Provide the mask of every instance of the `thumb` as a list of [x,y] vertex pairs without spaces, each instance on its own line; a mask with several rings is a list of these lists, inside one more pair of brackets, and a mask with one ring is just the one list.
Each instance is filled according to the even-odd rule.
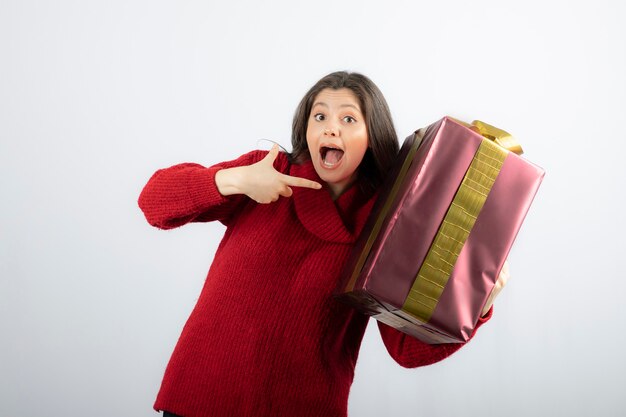
[[277,156],[279,152],[279,148],[277,144],[274,144],[268,154],[264,157],[263,161],[272,165]]

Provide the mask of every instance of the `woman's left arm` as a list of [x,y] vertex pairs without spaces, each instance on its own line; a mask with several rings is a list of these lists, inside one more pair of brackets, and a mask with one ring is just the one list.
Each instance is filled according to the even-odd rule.
[[[406,368],[414,368],[432,364],[440,361],[451,355],[465,345],[465,343],[433,344],[428,344],[378,321],[379,330],[384,343],[391,357],[400,365]],[[500,292],[509,278],[509,273],[508,262],[505,261],[496,283],[485,305],[482,316],[479,320],[470,338],[474,336],[479,327],[485,323],[491,318],[493,311],[492,305],[495,298]]]

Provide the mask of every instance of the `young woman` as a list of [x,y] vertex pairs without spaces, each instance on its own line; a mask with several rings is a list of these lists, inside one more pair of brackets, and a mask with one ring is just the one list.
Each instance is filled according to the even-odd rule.
[[[198,301],[185,326],[168,365],[154,408],[185,417],[258,416],[338,417],[347,415],[347,400],[361,341],[369,318],[334,300],[332,295],[343,266],[369,214],[376,197],[376,191],[398,152],[398,141],[387,105],[378,88],[366,77],[357,73],[335,72],[321,79],[304,96],[293,119],[292,154],[281,153],[276,146],[270,151],[253,151],[235,160],[208,167],[187,163],[156,171],[142,192],[138,202],[150,224],[167,230],[194,221],[220,221],[227,227]],[[403,367],[417,367],[440,361],[460,348],[461,344],[428,345],[378,322],[379,331],[390,355]]]

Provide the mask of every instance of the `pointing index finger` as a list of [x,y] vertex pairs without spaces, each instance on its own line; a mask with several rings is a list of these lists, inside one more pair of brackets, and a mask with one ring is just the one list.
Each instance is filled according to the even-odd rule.
[[320,189],[323,187],[319,183],[314,181],[299,177],[291,176],[284,174],[283,173],[282,177],[286,184],[290,186],[294,186],[299,187],[315,189]]
[[274,144],[273,146],[268,153],[263,159],[263,161],[265,161],[269,163],[269,164],[273,164],[274,160],[275,160],[279,152],[279,148],[277,144]]

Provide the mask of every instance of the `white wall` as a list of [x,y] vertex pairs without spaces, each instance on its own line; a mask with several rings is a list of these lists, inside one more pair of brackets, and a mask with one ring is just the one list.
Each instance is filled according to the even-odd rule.
[[0,415],[13,417],[62,416],[148,416],[166,363],[184,322],[194,304],[223,229],[218,225],[191,225],[168,233],[148,227],[135,203],[142,186],[155,169],[187,160],[208,164],[232,158],[257,146],[258,138],[272,138],[288,146],[292,114],[301,96],[322,75],[342,68],[368,74],[386,94],[400,137],[447,114],[470,121],[476,117],[509,130],[521,140],[528,158],[548,171],[510,257],[512,280],[497,301],[495,315],[470,344],[448,360],[431,367],[406,371],[388,357],[372,322],[363,345],[350,400],[350,416],[410,415],[429,416],[625,415],[626,407],[618,397],[626,383],[624,290],[624,162],[626,75],[626,9],[619,1],[440,1],[434,2],[326,1],[313,2],[113,1],[62,1],[2,0],[0,12]]

